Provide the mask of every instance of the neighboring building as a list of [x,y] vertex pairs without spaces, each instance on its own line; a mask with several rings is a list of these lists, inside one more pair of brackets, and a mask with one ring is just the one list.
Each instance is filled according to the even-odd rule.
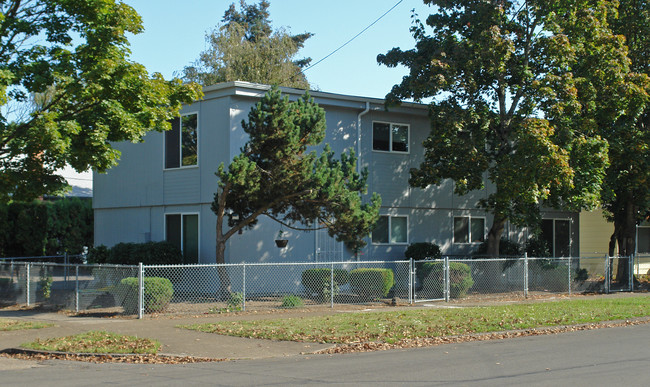
[[[137,242],[169,240],[181,246],[189,260],[204,263],[214,262],[216,217],[210,208],[218,184],[214,173],[221,162],[228,163],[240,150],[248,138],[240,126],[251,108],[270,87],[237,81],[204,88],[205,98],[183,108],[180,119],[175,120],[171,132],[147,134],[142,144],[120,143],[115,146],[123,153],[119,165],[107,173],[94,175],[95,243],[111,246],[119,242]],[[383,100],[313,91],[311,95],[326,112],[327,130],[326,141],[337,154],[348,148],[355,148],[361,165],[369,170],[368,191],[380,193],[382,200],[381,218],[358,258],[362,260],[401,260],[407,245],[414,242],[436,242],[447,256],[470,254],[485,238],[492,220],[490,215],[477,208],[477,202],[488,195],[490,187],[464,196],[453,195],[453,181],[425,189],[411,188],[408,183],[410,169],[418,167],[423,158],[423,143],[430,131],[427,105],[408,103],[386,110]],[[353,254],[323,231],[303,232],[288,230],[289,247],[278,249],[273,242],[280,225],[263,216],[256,227],[230,238],[226,252],[226,262],[333,261],[353,259]],[[578,251],[578,213],[551,211],[544,214],[544,235],[552,243],[556,255],[576,255]],[[527,230],[507,225],[504,237],[521,242],[527,238]],[[303,95],[303,90],[282,88],[283,93],[295,99]]]

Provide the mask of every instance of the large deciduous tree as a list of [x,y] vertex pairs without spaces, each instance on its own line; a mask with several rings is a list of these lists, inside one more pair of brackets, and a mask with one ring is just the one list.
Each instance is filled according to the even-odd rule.
[[[327,228],[329,235],[345,243],[355,251],[365,245],[363,238],[368,235],[377,220],[381,200],[377,194],[373,194],[368,202],[363,201],[361,195],[366,192],[367,172],[357,173],[356,168],[356,158],[353,151],[343,152],[338,160],[327,144],[320,153],[307,148],[319,145],[324,139],[326,126],[324,110],[318,106],[308,94],[295,101],[291,101],[274,86],[249,113],[248,120],[242,122],[243,130],[249,135],[249,140],[228,166],[221,164],[217,172],[219,188],[211,208],[217,216],[216,231],[216,263],[225,263],[226,241],[241,230],[253,227],[261,216],[266,216],[289,228],[311,230],[318,228]],[[220,274],[222,290],[229,290],[229,279],[223,269]]]
[[[607,66],[599,65],[608,57],[612,57],[610,53],[597,53],[585,59],[575,70],[594,82],[603,84],[597,92],[593,93],[593,103],[599,114],[597,122],[599,132],[609,143],[609,151],[611,163],[607,171],[603,193],[603,207],[608,219],[614,223],[614,229],[609,246],[609,254],[614,256],[617,245],[619,255],[630,256],[636,253],[636,225],[649,215],[650,209],[650,82],[649,74],[650,66],[650,5],[647,1],[629,0],[620,0],[617,12],[613,11],[608,14],[609,27],[627,47],[626,55],[619,55],[612,60],[605,60]],[[627,262],[620,259],[616,280],[627,282],[629,273]]]
[[607,144],[594,131],[584,130],[589,120],[585,117],[578,96],[578,86],[583,80],[574,77],[571,69],[577,57],[606,43],[583,40],[574,43],[563,31],[565,21],[580,22],[585,29],[598,29],[604,16],[591,1],[425,0],[426,4],[436,6],[437,12],[426,19],[426,26],[416,18],[411,30],[416,42],[415,48],[406,51],[396,48],[377,58],[379,62],[390,67],[404,65],[411,71],[387,96],[388,102],[398,102],[403,99],[421,100],[433,96],[430,109],[431,134],[424,144],[425,157],[419,168],[412,170],[410,183],[417,188],[439,183],[444,179],[454,179],[456,193],[461,195],[484,187],[484,176],[494,185],[494,191],[478,205],[492,213],[494,218],[488,234],[488,256],[498,256],[500,239],[507,221],[522,225],[538,225],[540,218],[540,206],[546,205],[577,210],[597,205],[607,159]]
[[310,58],[296,58],[305,41],[313,35],[309,33],[291,35],[283,28],[273,31],[269,17],[269,1],[261,1],[256,5],[247,5],[244,0],[240,1],[241,12],[237,10],[234,2],[225,13],[221,24],[206,35],[208,49],[201,53],[198,60],[183,70],[184,79],[206,85],[234,81],[244,81],[306,89],[310,87],[301,69],[309,64]]
[[12,0],[0,2],[0,168],[0,201],[15,199],[27,200],[45,194],[59,192],[68,185],[55,171],[68,164],[80,172],[92,168],[101,172],[116,164],[120,153],[109,144],[115,141],[139,141],[148,130],[166,130],[170,125],[167,121],[177,114],[183,102],[189,102],[201,95],[197,85],[184,85],[179,81],[165,81],[158,73],[150,77],[143,65],[130,61],[127,34],[142,32],[141,18],[127,5],[109,0]]

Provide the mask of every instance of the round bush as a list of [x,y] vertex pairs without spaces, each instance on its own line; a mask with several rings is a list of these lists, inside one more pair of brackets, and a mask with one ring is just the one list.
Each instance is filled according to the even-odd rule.
[[[442,291],[444,284],[444,262],[428,262],[423,264],[422,270],[416,272],[422,286],[423,290],[434,297],[442,297]],[[458,262],[449,262],[450,298],[461,298],[466,296],[467,292],[474,284],[471,274],[471,270],[468,265]]]
[[[156,277],[146,277],[143,279],[144,285],[144,313],[153,313],[162,311],[168,305],[172,298],[173,294],[173,286],[170,280],[166,278]],[[138,314],[138,278],[134,277],[128,277],[121,280],[114,290],[115,295],[120,304],[124,307],[125,314]]]
[[[331,286],[331,280],[332,270],[329,268],[316,268],[314,269],[308,269],[303,272],[301,277],[302,284],[309,294],[315,294],[319,296],[322,296],[325,290],[329,290]],[[335,287],[347,284],[349,280],[348,272],[343,269],[333,269],[334,279],[334,283]]]
[[371,268],[361,268],[350,271],[349,276],[350,284],[354,292],[364,298],[371,299],[386,297],[390,290],[395,285],[393,269]]
[[434,243],[419,242],[409,245],[404,254],[407,259],[419,260],[430,259],[440,259],[442,255],[439,246]]

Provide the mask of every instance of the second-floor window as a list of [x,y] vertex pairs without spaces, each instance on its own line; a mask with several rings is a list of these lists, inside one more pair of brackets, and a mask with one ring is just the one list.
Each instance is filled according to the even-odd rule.
[[198,161],[198,113],[183,114],[178,118],[172,120],[172,129],[165,133],[165,168],[176,168],[192,166],[196,166]]
[[381,122],[373,122],[373,151],[380,151],[402,153],[409,153],[409,126],[405,124],[400,124]]

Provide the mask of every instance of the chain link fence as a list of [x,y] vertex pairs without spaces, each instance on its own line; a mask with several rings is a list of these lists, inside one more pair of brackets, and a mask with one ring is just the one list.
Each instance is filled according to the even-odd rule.
[[[110,310],[116,313],[136,314],[140,317],[153,313],[190,313],[199,314],[323,305],[330,308],[337,304],[362,304],[372,302],[389,302],[413,303],[438,300],[480,300],[491,297],[505,297],[524,298],[541,294],[626,291],[634,290],[634,277],[650,266],[650,257],[514,258],[486,259],[446,258],[440,260],[307,263],[262,263],[213,265],[98,265],[19,262],[15,260],[0,261],[0,303],[5,305],[16,304],[41,304],[78,311]],[[622,267],[628,271],[624,279],[618,275]]]

